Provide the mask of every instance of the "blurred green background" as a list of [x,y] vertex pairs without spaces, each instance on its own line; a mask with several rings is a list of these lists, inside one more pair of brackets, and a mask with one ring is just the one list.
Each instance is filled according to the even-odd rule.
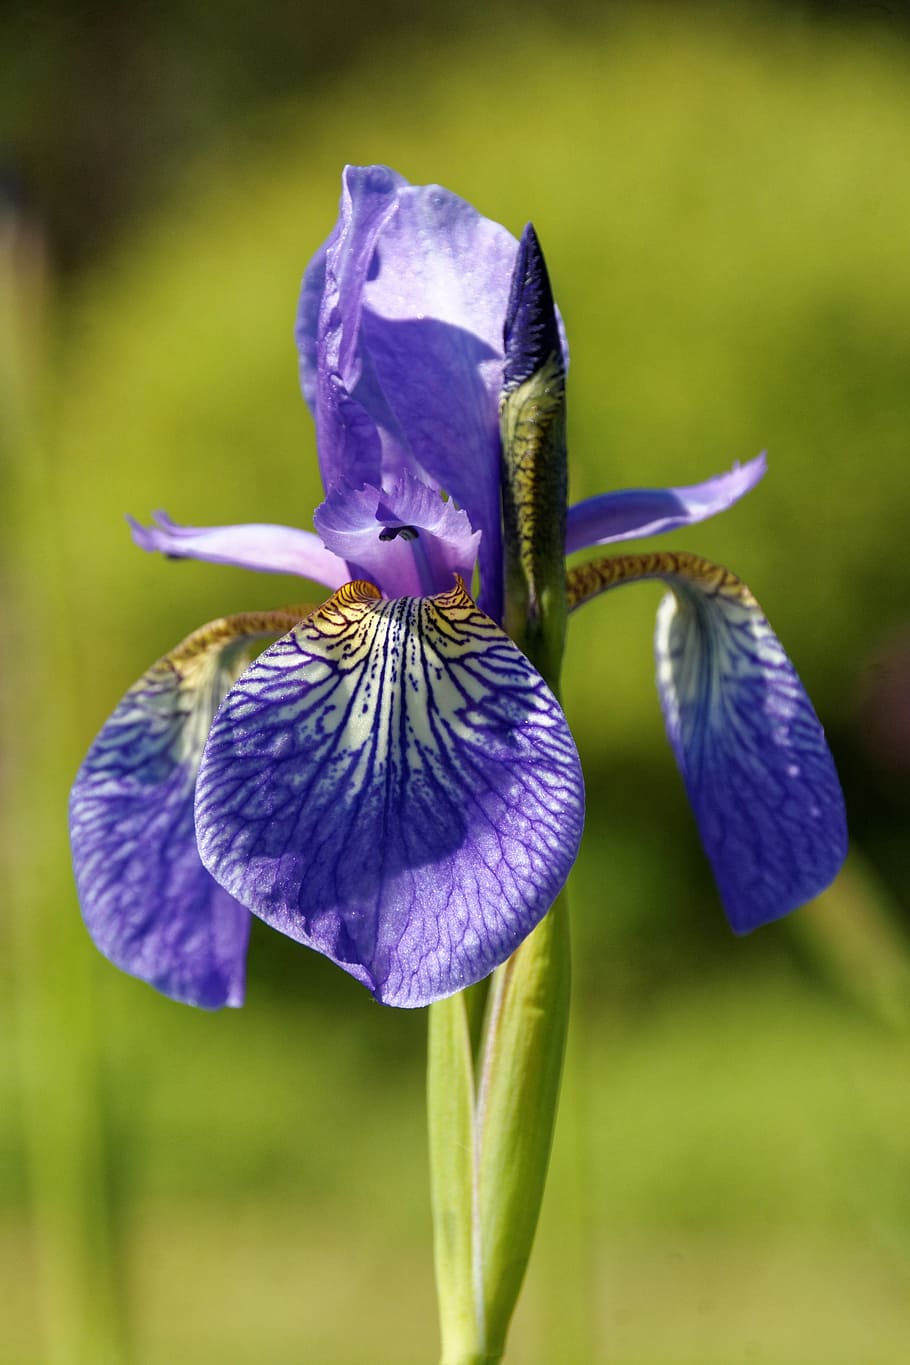
[[0,44],[2,153],[7,169],[0,237],[0,441],[2,516],[4,899],[0,922],[0,1361],[14,1365],[292,1365],[428,1365],[436,1351],[423,1112],[424,1018],[382,1009],[325,961],[254,925],[246,1008],[209,1016],[170,1003],[103,962],[84,935],[70,878],[65,823],[66,790],[87,745],[129,683],[199,622],[300,597],[293,581],[141,555],[122,520],[162,506],[184,523],[274,520],[308,525],[319,495],[312,425],[298,392],[292,326],[299,276],[334,220],[342,163],[385,160],[416,182],[441,181],[517,232],[532,217],[544,244],[572,346],[570,437],[574,497],[624,485],[693,483],[767,447],[771,470],[759,491],[723,518],[666,541],[728,563],[752,585],[789,649],[826,725],[845,784],[854,843],[845,873],[817,904],[745,941],[728,933],[667,746],[652,683],[653,585],[604,598],[573,621],[564,692],[589,782],[589,825],[573,884],[576,992],[564,1097],[540,1234],[507,1359],[515,1365],[898,1365],[910,1339],[910,900],[907,889],[910,800],[910,252],[910,38],[897,5],[517,7],[409,12],[409,5],[194,7],[172,0],[148,12],[110,6],[6,8]]

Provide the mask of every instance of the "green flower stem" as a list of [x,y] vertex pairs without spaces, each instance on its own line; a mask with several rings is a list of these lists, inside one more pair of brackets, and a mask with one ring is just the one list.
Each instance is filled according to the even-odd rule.
[[536,930],[497,972],[493,984],[478,1101],[480,1225],[486,1341],[494,1360],[501,1355],[532,1247],[543,1196],[555,1122],[569,1014],[570,976],[569,916],[565,896],[561,895]]
[[442,1342],[442,1365],[493,1365],[502,1358],[508,1328],[528,1262],[539,1215],[553,1135],[569,1011],[570,950],[567,906],[562,895],[538,927],[493,977],[476,1084],[464,995],[455,996],[430,1007],[428,1101],[435,1258]]
[[483,1323],[478,1322],[473,1250],[476,1234],[476,1170],[473,1063],[468,1014],[464,992],[434,1004],[429,1011],[428,1084],[428,1119],[435,1267],[443,1352],[441,1365],[469,1365],[482,1360]]

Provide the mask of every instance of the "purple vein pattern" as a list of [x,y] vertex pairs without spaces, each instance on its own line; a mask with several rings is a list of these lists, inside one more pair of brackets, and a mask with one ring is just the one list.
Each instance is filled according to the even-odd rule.
[[599,593],[638,580],[657,577],[673,587],[659,608],[655,640],[657,682],[667,730],[732,929],[741,934],[783,915],[818,894],[833,879],[846,853],[847,833],[841,788],[820,722],[790,660],[749,589],[731,571],[684,551],[618,556],[580,566],[568,573],[569,603],[573,609]]
[[196,773],[212,717],[235,676],[224,656],[237,646],[237,634],[223,621],[200,629],[156,664],[129,690],[97,738],[80,769],[71,794],[70,818],[75,874],[85,921],[95,943],[114,963],[183,1002],[210,1008],[243,1003],[249,913],[215,882],[200,862],[194,839],[193,804]]
[[[275,525],[181,526],[158,513],[151,528],[130,523],[145,550],[309,577],[335,594],[326,605],[232,617],[196,633],[143,676],[102,729],[76,779],[70,807],[74,860],[83,914],[96,944],[118,965],[179,1000],[209,1006],[241,1003],[249,912],[333,959],[385,1003],[415,1007],[449,995],[499,966],[547,911],[572,866],[584,817],[577,753],[560,706],[530,663],[500,629],[508,562],[510,628],[548,672],[553,666],[525,631],[536,609],[519,585],[530,564],[546,563],[547,592],[561,602],[564,553],[691,526],[732,506],[765,475],[764,455],[696,485],[612,491],[565,510],[560,394],[553,381],[567,350],[537,238],[529,224],[521,241],[440,186],[412,186],[386,166],[345,167],[338,221],[305,272],[297,324],[303,392],[314,416],[326,498],[314,515],[316,533]],[[819,894],[835,876],[847,846],[843,800],[821,727],[799,680],[747,588],[725,570],[679,553],[621,556],[567,569],[569,608],[609,588],[645,577],[661,578],[675,590],[661,609],[657,630],[658,682],[668,732],[732,926],[743,933]],[[523,442],[548,460],[550,495],[521,526],[512,513]],[[235,684],[236,643],[283,634]],[[510,418],[516,385],[535,388],[521,441]],[[463,589],[478,577],[481,612]]]
[[560,706],[541,678],[500,628],[477,609],[460,583],[439,596],[383,600],[369,583],[352,583],[258,658],[234,686],[214,721],[200,770],[195,809],[201,860],[235,897],[274,927],[331,957],[389,1005],[417,1007],[483,978],[514,949],[549,908],[574,862],[583,824],[583,784],[576,749]]
[[696,590],[684,576],[669,579],[677,590],[663,598],[658,614],[655,636],[658,687],[668,736],[678,762],[731,927],[740,934],[785,914],[812,898],[834,875],[845,855],[847,836],[840,785],[821,725],[793,666],[750,591],[728,571],[703,563]]

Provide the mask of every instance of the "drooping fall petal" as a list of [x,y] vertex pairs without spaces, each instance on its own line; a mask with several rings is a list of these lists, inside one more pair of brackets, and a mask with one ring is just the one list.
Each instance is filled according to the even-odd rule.
[[371,584],[351,584],[259,657],[229,692],[212,728],[199,774],[196,808],[197,839],[204,864],[228,891],[272,926],[332,958],[387,1004],[419,1007],[484,977],[511,953],[551,905],[575,858],[583,820],[583,789],[577,753],[561,709],[544,682],[506,635],[476,608],[460,583],[441,596],[382,601]]
[[793,666],[749,589],[728,570],[687,553],[618,556],[576,568],[568,576],[570,606],[577,607],[598,593],[629,582],[659,577],[673,589],[660,606],[655,641],[658,686],[667,730],[731,926],[740,934],[783,915],[817,895],[834,879],[846,853],[846,821],[841,787],[821,725]]
[[130,689],[96,738],[78,774],[70,797],[70,829],[76,878],[84,919],[97,947],[119,967],[179,1001],[209,1008],[242,1004],[250,916],[204,869],[197,853],[193,817],[194,788],[201,754],[215,710],[237,675],[237,654],[252,637],[283,631],[300,616],[266,613],[217,621],[198,630],[156,664]]

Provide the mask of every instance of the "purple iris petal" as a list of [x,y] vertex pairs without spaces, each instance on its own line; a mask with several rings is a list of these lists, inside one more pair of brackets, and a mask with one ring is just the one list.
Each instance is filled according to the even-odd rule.
[[338,227],[306,274],[297,324],[303,389],[316,418],[321,464],[327,488],[340,481],[388,486],[405,468],[450,494],[468,513],[473,526],[484,533],[479,554],[485,606],[494,616],[501,615],[498,400],[502,381],[502,332],[517,244],[505,228],[480,216],[472,206],[439,186],[411,187],[386,167],[346,168]]
[[731,471],[714,477],[698,485],[664,489],[648,488],[616,491],[589,498],[569,508],[567,521],[566,552],[571,553],[591,546],[664,533],[711,517],[727,509],[756,486],[766,472],[766,455],[762,453],[742,466],[736,464]]
[[476,608],[461,586],[439,597],[378,600],[364,585],[350,585],[256,660],[227,696],[210,731],[197,786],[197,837],[203,862],[229,891],[274,927],[328,955],[387,1004],[419,1007],[482,978],[507,957],[550,907],[574,860],[581,832],[584,793],[576,749],[558,702],[508,637]]
[[847,834],[842,792],[822,727],[789,659],[748,589],[726,571],[694,560],[704,568],[697,577],[665,575],[679,591],[666,597],[659,611],[655,642],[659,688],[668,736],[674,750],[731,926],[740,934],[783,915],[819,894],[835,876],[846,853]]
[[667,729],[732,928],[740,934],[785,914],[820,893],[834,878],[846,853],[847,835],[843,796],[823,729],[792,665],[748,588],[728,570],[686,552],[619,555],[575,567],[566,575],[569,604],[573,610],[600,593],[638,580],[659,578],[674,588],[660,606],[655,642],[658,686]]
[[250,915],[204,870],[196,848],[193,814],[195,776],[211,717],[234,676],[222,671],[220,651],[187,653],[187,644],[157,664],[127,693],[95,741],[76,778],[70,801],[70,825],[76,880],[85,921],[95,943],[116,965],[181,1002],[209,1008],[242,1004]]
[[409,474],[403,473],[395,486],[386,492],[369,486],[357,491],[341,487],[333,491],[314,515],[315,524],[327,548],[348,562],[351,578],[364,577],[377,584],[386,597],[419,596],[448,588],[456,574],[470,582],[477,556],[480,533],[473,532],[466,513]]
[[345,563],[328,550],[314,533],[286,526],[267,524],[244,524],[215,527],[192,527],[177,525],[161,511],[154,513],[155,526],[147,527],[127,517],[135,543],[145,550],[160,552],[170,557],[198,559],[260,571],[300,575],[334,590],[350,578]]
[[360,328],[366,280],[373,269],[377,238],[397,208],[397,195],[408,183],[387,167],[347,167],[343,175],[339,218],[330,237],[311,262],[304,275],[296,327],[302,389],[315,419],[320,467],[326,490],[341,481],[380,483],[383,471],[382,448],[375,411],[353,393],[362,379],[364,364],[360,351]]

